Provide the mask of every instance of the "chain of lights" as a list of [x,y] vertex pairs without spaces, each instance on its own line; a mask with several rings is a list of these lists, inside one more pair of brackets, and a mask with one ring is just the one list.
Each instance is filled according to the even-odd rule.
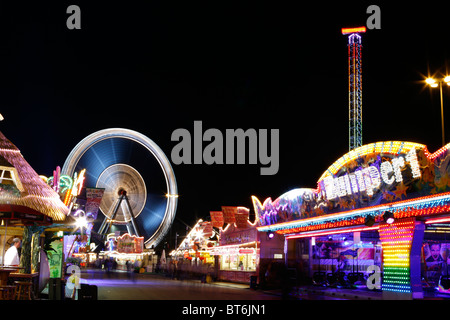
[[362,83],[361,52],[362,46],[360,33],[365,33],[365,27],[361,28],[345,28],[342,30],[343,34],[348,34],[348,56],[349,88],[349,151],[362,145]]
[[379,227],[379,232],[383,253],[383,271],[384,269],[382,289],[385,291],[390,291],[407,293],[411,293],[410,264],[410,253],[414,232],[415,222],[415,218],[408,218],[392,224],[384,224]]
[[263,232],[276,232],[280,234],[289,234],[302,232],[360,225],[365,223],[365,218],[371,216],[378,222],[382,220],[382,216],[385,211],[391,211],[394,215],[394,219],[399,219],[422,216],[426,216],[444,213],[450,211],[450,192],[446,192],[438,195],[431,195],[422,197],[412,200],[408,200],[400,201],[395,204],[374,206],[363,209],[359,209],[337,214],[333,214],[317,217],[258,227],[258,231]]
[[350,151],[334,162],[323,174],[318,181],[319,182],[329,176],[333,176],[339,172],[341,168],[345,166],[359,158],[372,154],[379,154],[398,155],[402,153],[407,153],[412,149],[423,150],[424,154],[428,159],[431,162],[443,155],[447,152],[450,147],[450,143],[442,147],[432,154],[427,149],[426,145],[412,142],[398,141],[381,141],[383,142],[378,142],[367,144]]

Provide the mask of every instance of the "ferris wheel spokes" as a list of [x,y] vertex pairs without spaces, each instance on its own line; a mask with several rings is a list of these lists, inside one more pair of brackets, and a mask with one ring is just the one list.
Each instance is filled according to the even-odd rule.
[[121,207],[121,205],[125,205],[126,208],[122,208],[122,211],[125,216],[129,214],[130,220],[125,218],[127,231],[130,235],[134,235],[138,237],[141,236],[135,220],[132,209],[127,196],[127,192],[121,189],[119,197],[116,202],[114,209],[110,217],[105,216],[103,221],[99,229],[98,234],[103,238],[105,238],[109,231],[116,217],[117,213]]

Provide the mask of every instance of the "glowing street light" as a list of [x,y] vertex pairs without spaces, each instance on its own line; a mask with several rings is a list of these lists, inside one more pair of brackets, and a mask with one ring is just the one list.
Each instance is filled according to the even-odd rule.
[[440,90],[440,94],[441,114],[441,118],[442,138],[442,146],[446,145],[445,144],[445,139],[444,122],[443,101],[442,88],[442,84],[445,83],[449,86],[450,86],[450,76],[446,76],[441,80],[437,80],[433,78],[427,78],[425,81],[430,87],[435,88],[439,86]]
[[431,78],[427,78],[425,81],[426,83],[432,87],[436,87],[438,86],[438,82],[435,79]]
[[77,210],[73,216],[75,220],[75,230],[79,229],[82,234],[83,230],[83,229],[87,229],[89,224],[89,220],[88,222],[85,212],[83,210],[79,209],[80,210]]
[[83,228],[87,228],[88,223],[86,218],[85,216],[81,216],[77,218],[75,223],[76,227],[80,229],[81,231]]

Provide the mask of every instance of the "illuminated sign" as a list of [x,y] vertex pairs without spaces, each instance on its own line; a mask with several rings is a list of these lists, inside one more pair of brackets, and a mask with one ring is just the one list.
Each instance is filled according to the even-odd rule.
[[117,251],[120,253],[142,253],[143,251],[143,243],[144,237],[138,237],[127,233],[123,235],[118,237],[117,238]]
[[252,248],[245,248],[243,249],[239,249],[239,254],[254,254],[255,252],[256,251]]
[[348,28],[342,28],[341,31],[343,35],[351,34],[356,33],[365,33],[366,31],[366,27],[362,26],[364,27]]
[[400,156],[396,157],[390,161],[385,161],[380,164],[374,164],[367,167],[345,175],[335,178],[331,176],[326,177],[323,182],[326,198],[329,200],[335,199],[339,197],[350,196],[365,191],[370,196],[374,195],[374,191],[380,188],[382,182],[388,185],[391,185],[395,182],[399,183],[403,181],[402,171],[408,163],[409,163],[411,172],[413,178],[419,178],[421,174],[415,147],[413,148],[406,154],[406,157]]
[[319,178],[316,189],[308,188],[298,188],[285,193],[274,200],[267,198],[263,202],[253,195],[252,200],[260,231],[275,231],[279,233],[306,232],[339,227],[348,227],[363,224],[368,215],[376,219],[382,210],[394,211],[395,215],[401,218],[442,213],[449,211],[448,202],[450,203],[450,143],[432,154],[428,150],[426,146],[418,143],[397,141],[386,141],[364,145],[348,152],[333,163]]

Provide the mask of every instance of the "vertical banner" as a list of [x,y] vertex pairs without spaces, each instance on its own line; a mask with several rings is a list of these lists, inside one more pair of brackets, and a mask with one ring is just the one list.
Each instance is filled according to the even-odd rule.
[[212,226],[218,228],[222,228],[224,223],[223,211],[210,211]]
[[249,217],[249,209],[244,207],[237,207],[237,211],[235,215],[235,217],[236,227],[241,229],[248,228],[248,222],[247,224]]
[[103,196],[104,190],[104,188],[86,188],[86,196],[87,202],[86,200],[85,208],[86,216],[94,220],[97,218],[98,210]]
[[225,224],[226,223],[236,223],[235,216],[237,212],[237,207],[227,206],[222,206],[222,210]]

